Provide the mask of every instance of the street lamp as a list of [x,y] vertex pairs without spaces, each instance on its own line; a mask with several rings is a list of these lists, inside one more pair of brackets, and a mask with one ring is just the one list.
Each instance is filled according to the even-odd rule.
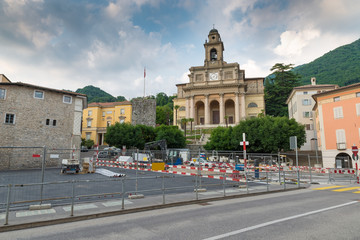
[[310,139],[315,141],[315,147],[316,157],[317,165],[318,163],[318,148],[317,135],[316,126],[316,122],[313,118],[309,118],[311,119],[309,120],[313,122],[314,138]]

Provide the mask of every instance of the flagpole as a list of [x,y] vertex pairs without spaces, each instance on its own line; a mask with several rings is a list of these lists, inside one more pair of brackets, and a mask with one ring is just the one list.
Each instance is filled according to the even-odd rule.
[[146,71],[146,67],[144,67],[144,99],[145,97],[145,85]]

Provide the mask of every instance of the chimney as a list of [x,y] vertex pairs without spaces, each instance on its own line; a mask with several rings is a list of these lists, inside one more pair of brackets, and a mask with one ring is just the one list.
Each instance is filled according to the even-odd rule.
[[311,85],[316,85],[316,79],[317,78],[313,77],[311,79]]

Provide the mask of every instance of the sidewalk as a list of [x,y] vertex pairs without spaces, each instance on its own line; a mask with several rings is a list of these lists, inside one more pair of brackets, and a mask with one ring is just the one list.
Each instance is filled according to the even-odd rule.
[[[223,190],[214,190],[203,192],[198,191],[198,200],[196,200],[196,193],[192,192],[177,194],[168,194],[164,197],[162,194],[158,195],[151,195],[136,199],[124,198],[124,209],[122,209],[122,198],[103,198],[96,202],[78,203],[74,203],[74,215],[71,217],[71,205],[53,206],[49,209],[33,210],[27,210],[9,211],[8,225],[4,225],[6,221],[5,212],[0,213],[0,232],[15,230],[33,227],[50,225],[96,218],[130,213],[142,211],[146,211],[163,208],[193,204],[198,204],[210,201],[222,200],[232,198],[238,198],[263,194],[267,194],[280,191],[284,191],[284,186],[274,183],[269,185],[269,191],[268,193],[266,184],[259,186],[254,186],[248,189],[241,187],[226,188],[225,195]],[[286,191],[299,189],[297,185],[287,185]],[[302,189],[309,186],[304,184],[300,189]]]

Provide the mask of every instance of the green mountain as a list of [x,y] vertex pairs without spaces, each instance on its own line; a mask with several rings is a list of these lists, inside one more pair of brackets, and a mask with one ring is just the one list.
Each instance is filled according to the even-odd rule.
[[100,88],[90,85],[83,88],[80,88],[76,90],[76,93],[86,94],[88,98],[88,103],[97,102],[109,102],[126,101],[125,97],[121,96],[115,97],[100,89]]
[[343,86],[355,83],[360,82],[360,39],[350,44],[339,47],[329,52],[309,63],[297,67],[292,70],[301,75],[301,81],[302,85],[306,85],[310,84],[311,77],[316,77],[317,84],[338,84],[339,86]]

